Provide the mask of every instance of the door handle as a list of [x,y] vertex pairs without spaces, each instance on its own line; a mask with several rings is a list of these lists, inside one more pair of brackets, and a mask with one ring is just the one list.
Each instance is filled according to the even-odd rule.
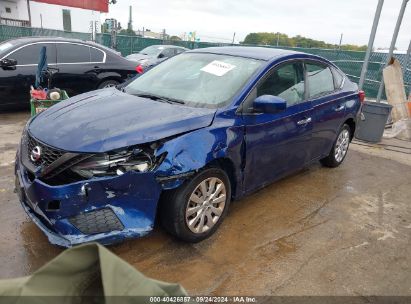
[[312,118],[310,117],[305,119],[304,119],[297,122],[297,125],[305,125],[311,122],[312,120]]
[[341,105],[334,110],[337,112],[344,110],[345,106],[344,108],[344,105]]

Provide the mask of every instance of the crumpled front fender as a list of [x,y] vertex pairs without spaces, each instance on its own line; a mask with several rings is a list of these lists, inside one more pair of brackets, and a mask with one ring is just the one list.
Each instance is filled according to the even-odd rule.
[[163,189],[171,189],[179,186],[190,176],[214,160],[226,158],[230,159],[236,168],[239,168],[242,160],[241,152],[243,140],[243,128],[240,126],[223,126],[217,127],[212,127],[200,129],[169,140],[160,148],[156,152],[157,156],[166,153],[166,157],[156,171],[157,180],[161,180]]

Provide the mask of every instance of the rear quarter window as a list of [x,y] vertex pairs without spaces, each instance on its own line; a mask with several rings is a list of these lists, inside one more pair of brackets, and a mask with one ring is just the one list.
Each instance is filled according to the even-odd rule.
[[103,51],[100,50],[92,47],[90,47],[90,61],[93,62],[103,62],[104,60],[104,55]]
[[338,70],[334,68],[332,68],[332,70],[334,77],[335,89],[337,89],[341,88],[345,76]]

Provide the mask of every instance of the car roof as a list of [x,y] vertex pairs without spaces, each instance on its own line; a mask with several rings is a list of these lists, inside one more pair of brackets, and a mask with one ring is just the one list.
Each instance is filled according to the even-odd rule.
[[264,47],[259,47],[237,46],[225,46],[223,47],[212,47],[197,49],[189,51],[189,53],[193,52],[198,53],[208,53],[228,55],[250,58],[255,59],[268,61],[273,59],[283,57],[289,55],[294,55],[301,54],[308,55],[305,53],[288,50],[274,48]]
[[23,37],[11,39],[1,42],[3,43],[7,42],[11,42],[16,46],[20,46],[31,43],[42,42],[68,42],[85,44],[91,46],[97,47],[105,50],[113,52],[116,55],[117,51],[103,45],[96,43],[92,41],[88,41],[79,39],[73,39],[69,38],[57,37],[37,36],[39,37]]
[[174,45],[163,45],[159,44],[161,45],[150,45],[146,47],[155,47],[170,48],[180,48],[185,49],[189,50],[188,49],[182,46]]
[[43,36],[45,37],[39,36],[35,36],[37,37],[26,37],[14,38],[7,41],[12,41],[16,44],[23,44],[35,42],[50,41],[54,41],[73,42],[78,42],[87,43],[89,42],[79,39],[74,39],[59,37],[51,37]]

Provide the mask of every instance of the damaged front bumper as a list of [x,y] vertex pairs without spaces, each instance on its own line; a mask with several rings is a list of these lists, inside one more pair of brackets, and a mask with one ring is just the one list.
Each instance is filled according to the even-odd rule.
[[70,247],[77,244],[94,241],[104,244],[110,244],[123,241],[128,238],[142,237],[153,229],[158,202],[162,190],[161,186],[156,180],[153,172],[141,173],[130,171],[120,176],[99,178],[92,179],[59,186],[51,186],[32,176],[20,162],[17,156],[15,169],[16,177],[16,189],[22,206],[32,220],[46,235],[51,243],[65,247]]

